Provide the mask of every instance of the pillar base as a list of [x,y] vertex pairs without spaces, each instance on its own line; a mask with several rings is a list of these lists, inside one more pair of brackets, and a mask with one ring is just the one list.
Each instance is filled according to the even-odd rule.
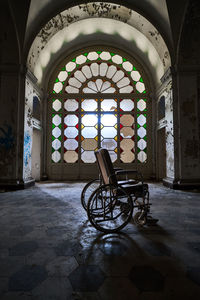
[[163,185],[172,189],[182,190],[186,190],[199,189],[200,191],[200,180],[178,180],[178,181],[171,178],[164,178],[163,181]]
[[43,173],[40,179],[41,181],[45,181],[48,180],[48,177],[46,173]]
[[18,190],[28,188],[35,185],[35,179],[30,179],[25,181],[23,180],[0,180],[0,191],[7,191]]

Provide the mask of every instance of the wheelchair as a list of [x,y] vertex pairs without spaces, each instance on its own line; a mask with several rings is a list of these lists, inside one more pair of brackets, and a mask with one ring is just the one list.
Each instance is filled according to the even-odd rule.
[[[133,170],[114,169],[108,150],[101,148],[95,152],[99,170],[99,179],[93,180],[86,184],[81,195],[81,201],[84,208],[87,212],[88,218],[90,222],[96,229],[105,233],[109,233],[118,232],[128,224],[133,216],[134,223],[139,226],[144,226],[147,222],[148,215],[150,211],[150,207],[148,185],[143,182],[143,178],[140,172]],[[137,210],[137,212],[133,215],[133,210]]]

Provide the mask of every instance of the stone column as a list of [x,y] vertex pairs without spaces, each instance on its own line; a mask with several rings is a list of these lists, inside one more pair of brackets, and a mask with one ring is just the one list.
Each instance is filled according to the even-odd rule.
[[47,120],[48,120],[47,116],[48,102],[48,96],[47,94],[43,94],[42,101],[41,100],[42,104],[42,130],[43,128],[42,135],[42,152],[41,167],[42,172],[41,173],[41,180],[46,180],[48,179],[47,172]]
[[179,146],[178,157],[179,161],[178,172],[177,188],[191,188],[200,187],[200,146],[199,109],[198,81],[198,73],[193,66],[193,70],[189,68],[185,69],[178,70],[177,75],[178,106],[178,140]]
[[32,148],[33,128],[32,120],[33,116],[32,114],[33,108],[33,87],[30,80],[28,76],[26,78],[25,92],[25,96],[24,123],[24,139],[23,160],[23,180],[25,184],[29,184],[29,185],[33,182],[32,175],[32,169],[31,158]]
[[0,97],[1,101],[0,114],[0,186],[3,188],[19,188],[24,186],[23,173],[23,144],[24,122],[24,110],[25,88],[25,70],[24,66],[13,64],[8,65],[0,65]]

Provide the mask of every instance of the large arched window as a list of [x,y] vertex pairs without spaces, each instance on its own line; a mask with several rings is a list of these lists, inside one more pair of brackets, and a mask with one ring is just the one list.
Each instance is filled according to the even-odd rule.
[[136,163],[143,164],[148,161],[147,150],[149,141],[147,140],[148,96],[142,74],[136,67],[131,60],[117,51],[112,52],[100,47],[98,49],[80,52],[61,66],[51,83],[50,108],[52,126],[51,159],[51,164],[91,164],[95,162],[95,158],[94,151],[101,147],[108,148],[113,162],[125,164]]

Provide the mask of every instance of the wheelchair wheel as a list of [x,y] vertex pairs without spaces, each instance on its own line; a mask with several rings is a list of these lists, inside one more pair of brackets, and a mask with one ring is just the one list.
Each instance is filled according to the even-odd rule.
[[146,224],[147,220],[146,214],[142,211],[138,211],[133,217],[133,218],[135,225],[140,226],[142,226]]
[[103,232],[108,233],[116,232],[122,229],[130,220],[132,216],[133,209],[133,205],[131,197],[121,187],[117,187],[109,185],[103,185],[95,190],[90,197],[88,202],[87,211],[88,216],[89,220],[94,227],[98,230]]
[[81,203],[84,209],[87,210],[87,205],[90,195],[91,197],[92,192],[96,190],[99,186],[100,185],[100,181],[99,179],[95,179],[91,181],[86,184],[83,189],[81,195]]

